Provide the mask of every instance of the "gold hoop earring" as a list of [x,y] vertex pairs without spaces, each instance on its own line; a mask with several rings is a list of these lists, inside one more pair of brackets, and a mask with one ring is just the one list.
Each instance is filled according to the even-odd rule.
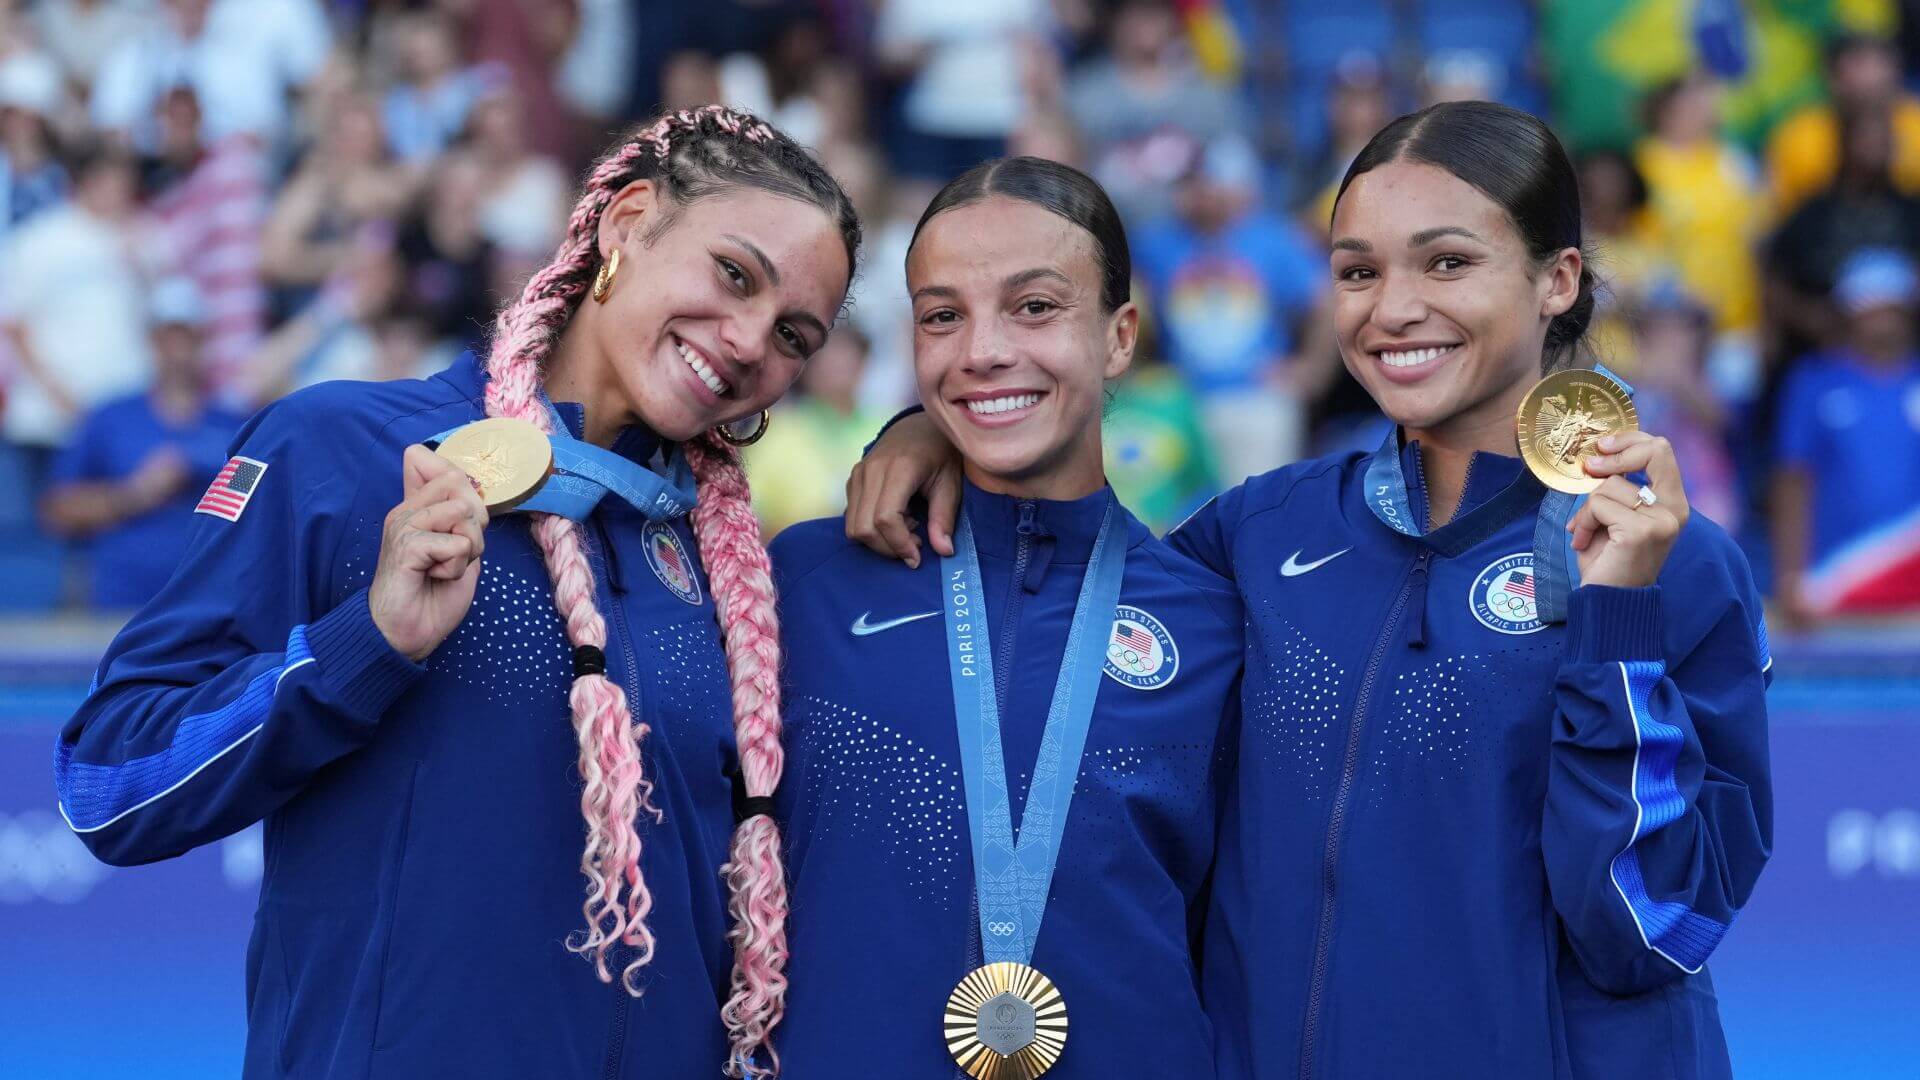
[[609,294],[620,264],[621,250],[615,247],[603,262],[596,274],[591,290],[592,298],[597,302],[604,303]]
[[713,430],[723,441],[735,447],[746,447],[758,442],[764,437],[770,426],[770,410],[763,410],[760,417],[760,423],[750,436],[736,437],[727,425],[719,425]]

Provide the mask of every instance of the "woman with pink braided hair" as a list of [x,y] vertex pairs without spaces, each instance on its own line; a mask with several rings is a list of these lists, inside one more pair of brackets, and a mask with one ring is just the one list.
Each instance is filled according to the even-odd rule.
[[[500,314],[489,352],[420,382],[323,384],[277,402],[252,420],[199,508],[193,549],[159,598],[120,633],[56,749],[56,782],[68,821],[99,858],[120,865],[162,860],[265,819],[268,860],[248,963],[247,1077],[764,1077],[778,1072],[772,1036],[784,1010],[786,885],[771,797],[781,777],[780,654],[771,580],[730,425],[759,423],[829,334],[854,268],[860,229],[846,194],[804,149],[752,116],[715,106],[665,115],[618,144],[591,170],[557,255]],[[492,417],[531,423],[549,438],[557,473],[520,509],[489,512],[479,465],[473,478],[428,446]]]

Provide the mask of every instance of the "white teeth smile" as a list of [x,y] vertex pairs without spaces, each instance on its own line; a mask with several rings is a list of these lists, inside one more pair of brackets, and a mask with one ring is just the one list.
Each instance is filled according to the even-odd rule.
[[1041,395],[1034,393],[1028,393],[981,400],[969,400],[965,402],[966,407],[976,415],[991,415],[1030,408],[1039,401]]
[[732,388],[712,370],[699,354],[683,343],[679,343],[676,348],[681,357],[708,388],[717,395],[726,396]]
[[1446,346],[1400,351],[1387,351],[1377,354],[1387,366],[1401,368],[1416,366],[1432,361],[1449,352],[1457,346]]

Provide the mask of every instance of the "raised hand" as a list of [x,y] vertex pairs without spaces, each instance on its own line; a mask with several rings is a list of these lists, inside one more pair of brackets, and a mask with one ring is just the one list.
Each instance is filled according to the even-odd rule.
[[[1654,584],[1690,512],[1680,471],[1669,440],[1641,430],[1598,440],[1602,455],[1586,459],[1587,474],[1605,479],[1568,524],[1578,558],[1581,583],[1625,587],[1642,587]],[[1645,472],[1653,501],[1649,504],[1641,495],[1643,489],[1626,478],[1632,472]]]
[[461,623],[472,603],[481,566],[488,512],[468,475],[421,444],[408,447],[403,458],[403,499],[385,518],[380,555],[368,596],[372,619],[394,649],[417,663],[428,655]]

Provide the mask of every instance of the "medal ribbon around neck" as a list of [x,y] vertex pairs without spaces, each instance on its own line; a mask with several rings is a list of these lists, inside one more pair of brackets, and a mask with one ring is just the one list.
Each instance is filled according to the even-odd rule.
[[[572,437],[558,411],[542,396],[553,430],[547,437],[552,447],[554,471],[534,495],[516,507],[513,512],[541,512],[555,514],[576,521],[585,520],[608,493],[618,497],[656,522],[685,516],[697,503],[696,481],[684,450],[674,443],[667,452],[667,472],[663,476],[624,456]],[[441,443],[459,427],[435,435],[428,444]]]
[[[1521,487],[1540,490],[1533,550],[1537,615],[1543,623],[1565,623],[1570,592],[1579,585],[1578,561],[1565,527],[1587,497],[1546,489],[1536,481],[1526,485],[1532,474],[1524,472],[1505,491],[1460,519],[1427,535],[1422,522],[1415,521],[1402,466],[1397,429],[1390,429],[1382,446],[1370,457],[1364,476],[1364,496],[1370,510],[1387,526],[1406,536],[1423,540],[1447,558],[1459,554],[1497,529],[1499,521],[1488,521],[1476,528],[1487,508],[1517,494]],[[1594,364],[1595,371],[1619,384],[1630,398],[1633,386],[1603,365]],[[1504,520],[1506,515],[1497,512],[1489,517]]]
[[1045,908],[1102,673],[1108,630],[1117,605],[1124,569],[1124,545],[1112,543],[1117,515],[1110,500],[1088,564],[1072,621],[1016,843],[1012,826],[999,708],[994,691],[993,658],[978,557],[971,524],[963,511],[955,539],[956,555],[941,559],[949,664],[972,841],[984,960],[1029,964]]

